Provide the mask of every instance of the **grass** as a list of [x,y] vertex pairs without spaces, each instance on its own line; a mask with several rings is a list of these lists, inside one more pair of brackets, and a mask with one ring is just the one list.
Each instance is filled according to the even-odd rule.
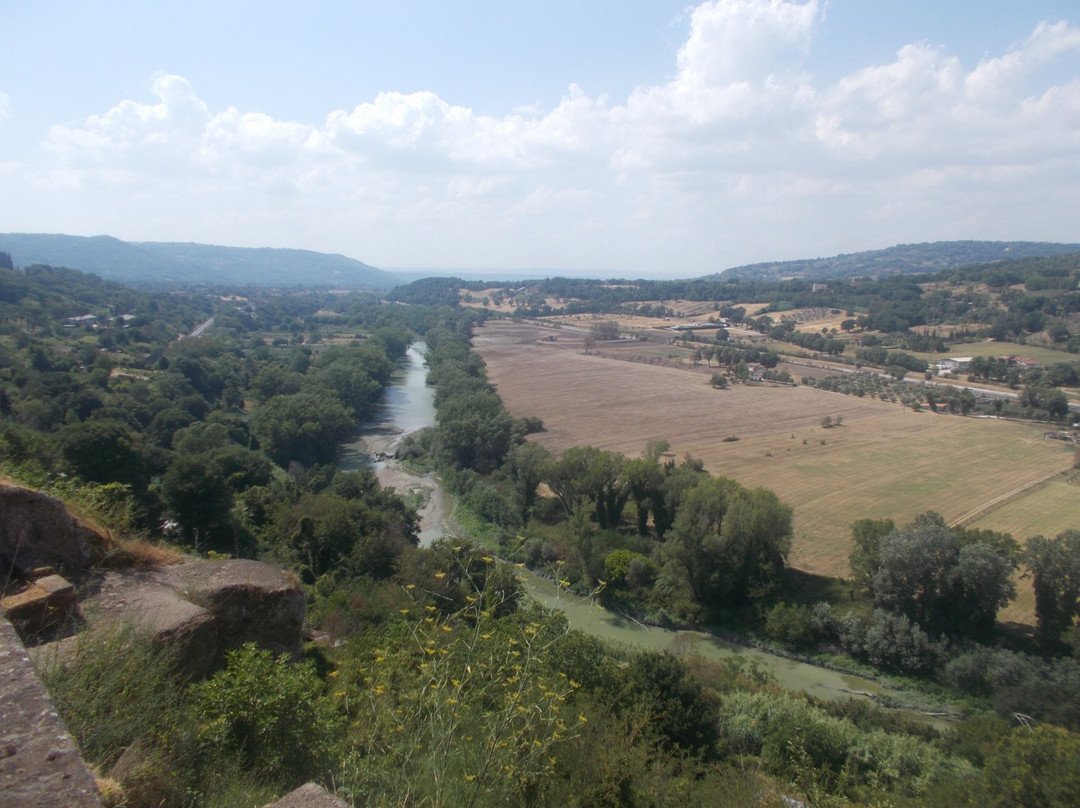
[[964,357],[994,357],[1006,355],[1013,355],[1025,357],[1041,362],[1044,366],[1061,362],[1071,362],[1076,360],[1076,355],[1042,346],[1007,342],[982,341],[952,345],[946,353],[929,353],[909,352],[932,363],[944,358],[957,356]]

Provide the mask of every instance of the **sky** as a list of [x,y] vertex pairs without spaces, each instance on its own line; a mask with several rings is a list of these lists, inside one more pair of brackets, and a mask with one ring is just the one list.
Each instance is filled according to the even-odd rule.
[[1080,242],[1080,6],[1073,0],[717,0],[694,5],[668,0],[396,0],[392,2],[141,0],[0,0],[0,232],[42,232],[258,247],[289,247],[343,254],[385,269],[495,269],[631,277],[692,277],[748,263],[828,256],[906,243],[966,239]]

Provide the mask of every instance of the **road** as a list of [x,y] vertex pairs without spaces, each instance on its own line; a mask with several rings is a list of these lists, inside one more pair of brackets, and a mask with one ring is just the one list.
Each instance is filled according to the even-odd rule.
[[203,332],[213,325],[216,317],[212,316],[211,317],[191,331],[187,336],[189,338],[193,338],[201,336]]

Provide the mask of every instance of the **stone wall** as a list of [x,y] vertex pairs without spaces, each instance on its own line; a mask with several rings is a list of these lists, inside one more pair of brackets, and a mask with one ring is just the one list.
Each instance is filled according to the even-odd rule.
[[0,804],[6,808],[101,808],[102,804],[92,776],[80,757],[76,745],[57,714],[49,696],[39,679],[22,643],[7,619],[0,618]]

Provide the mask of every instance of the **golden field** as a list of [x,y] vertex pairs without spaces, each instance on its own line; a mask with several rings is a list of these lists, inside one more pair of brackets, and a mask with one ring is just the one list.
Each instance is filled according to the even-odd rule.
[[[710,472],[731,477],[746,485],[769,487],[796,510],[792,565],[813,573],[846,576],[851,522],[861,517],[891,517],[901,525],[922,511],[936,510],[948,520],[1012,532],[1020,542],[1036,533],[1056,534],[1066,526],[1080,526],[1080,492],[1072,468],[1075,447],[1045,439],[1039,426],[911,411],[890,403],[799,387],[738,385],[726,390],[714,390],[707,382],[715,368],[663,365],[665,345],[627,340],[597,345],[602,355],[584,354],[584,333],[497,320],[477,329],[473,341],[510,413],[542,417],[547,431],[531,437],[555,452],[574,445],[590,445],[635,456],[652,439],[667,439],[676,458],[688,453],[703,460]],[[1030,621],[1033,612],[1026,586],[1024,596],[1003,618]],[[822,428],[824,417],[843,418],[841,427]],[[641,361],[625,361],[636,353],[644,354]]]

